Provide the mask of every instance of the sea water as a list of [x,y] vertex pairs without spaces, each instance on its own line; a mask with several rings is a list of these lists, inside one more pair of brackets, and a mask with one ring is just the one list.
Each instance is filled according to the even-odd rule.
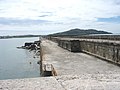
[[34,51],[30,51],[25,49],[19,49],[15,47],[23,46],[25,42],[33,42],[39,39],[38,37],[33,37],[35,38],[20,38],[4,39],[0,39],[0,80],[7,79],[12,79],[27,78],[39,77],[40,75],[40,65],[36,63],[41,59],[39,57],[35,58],[34,59],[35,53]]

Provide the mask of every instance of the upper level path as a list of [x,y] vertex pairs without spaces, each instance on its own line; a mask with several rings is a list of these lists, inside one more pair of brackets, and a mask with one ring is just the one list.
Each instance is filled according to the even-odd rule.
[[113,40],[101,39],[92,39],[86,38],[88,39],[80,38],[73,38],[61,37],[54,37],[54,38],[62,40],[73,40],[86,41],[97,42],[102,43],[100,42],[104,43],[102,42],[107,43],[120,44],[120,40]]

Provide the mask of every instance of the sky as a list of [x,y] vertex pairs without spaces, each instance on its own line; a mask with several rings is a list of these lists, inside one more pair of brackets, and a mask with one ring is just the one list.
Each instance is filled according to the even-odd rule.
[[36,34],[40,34],[44,35],[58,32],[66,31],[70,29],[78,28],[83,29],[94,29],[106,31],[114,33],[120,33],[120,0],[0,0],[0,36],[3,35],[13,35]]

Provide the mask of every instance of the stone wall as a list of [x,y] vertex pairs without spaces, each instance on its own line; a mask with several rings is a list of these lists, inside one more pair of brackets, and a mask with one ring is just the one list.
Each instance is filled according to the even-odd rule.
[[74,38],[78,38],[89,39],[99,39],[112,40],[120,40],[120,35],[86,35],[84,36],[74,36]]
[[59,46],[72,52],[85,52],[93,55],[98,57],[109,61],[112,62],[119,64],[120,64],[120,43],[114,43],[116,42],[112,43],[114,42],[109,42],[109,40],[105,42],[104,43],[101,39],[101,43],[100,41],[98,42],[97,40],[91,41],[89,41],[89,38],[85,40],[80,39],[76,40],[77,39],[73,40],[69,38],[64,38],[54,37],[50,37],[52,38],[48,38],[51,40],[57,43],[58,43]]
[[115,63],[116,63],[120,64],[120,44],[107,43],[103,42],[99,43],[101,42],[95,42],[85,41],[81,41],[81,43],[80,43],[82,51],[85,52],[89,53],[101,58],[111,61]]
[[80,52],[81,51],[80,44],[79,40],[58,40],[58,44],[59,46],[72,52]]
[[[110,40],[120,40],[120,35],[115,35],[109,34],[111,35],[88,35],[74,36],[62,36],[59,38],[64,38],[62,37],[67,38],[74,38],[87,39],[97,39]],[[48,39],[53,40],[55,41],[57,37],[58,39],[58,37],[47,36]]]
[[40,75],[44,77],[49,76],[57,76],[57,73],[55,69],[51,63],[47,63],[46,61],[45,54],[44,48],[45,50],[44,45],[43,46],[41,41],[40,46],[40,63],[39,61],[40,67]]

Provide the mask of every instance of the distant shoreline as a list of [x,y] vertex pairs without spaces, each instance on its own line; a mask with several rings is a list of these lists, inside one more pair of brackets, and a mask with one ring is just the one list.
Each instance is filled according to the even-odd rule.
[[40,37],[42,35],[19,35],[17,36],[0,36],[0,39],[4,39],[17,38],[22,38],[35,37]]

